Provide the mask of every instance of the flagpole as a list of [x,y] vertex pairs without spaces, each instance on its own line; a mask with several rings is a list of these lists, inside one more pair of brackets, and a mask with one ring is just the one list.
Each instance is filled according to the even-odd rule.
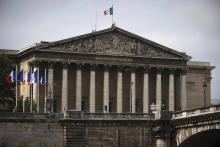
[[[19,78],[20,86],[24,86],[23,85],[23,80],[24,74],[23,68],[24,69],[22,66],[20,73],[18,74],[22,74],[22,80],[19,75]],[[25,97],[24,96],[22,101],[23,103],[23,114],[25,111]],[[22,85],[20,84],[22,83]],[[21,81],[22,81],[22,82],[21,82]]]
[[95,27],[95,32],[97,29],[97,12],[96,10],[96,14]]
[[37,72],[37,87],[38,91],[37,100],[37,113],[39,113],[40,105],[39,107],[40,101],[40,94],[39,96],[40,92],[40,85],[39,76],[40,72],[39,74],[40,70],[38,65]]
[[43,108],[45,108],[44,112],[46,113],[47,109],[47,97],[46,86],[47,88],[46,84],[47,82],[46,81],[47,77],[46,74],[47,70],[45,66],[45,85],[44,83],[45,89],[45,107]]
[[[32,80],[30,80],[30,111],[32,114],[33,110],[33,93],[32,88],[33,88],[32,84]],[[32,77],[32,68],[30,65],[30,74]],[[31,77],[31,79],[32,79],[32,78]]]
[[114,16],[113,4],[112,6],[112,26],[113,24],[113,14]]
[[16,103],[15,108],[17,112],[18,100],[18,91],[17,78],[17,73],[18,65],[16,63],[16,79],[15,77],[16,81],[15,80],[16,84]]

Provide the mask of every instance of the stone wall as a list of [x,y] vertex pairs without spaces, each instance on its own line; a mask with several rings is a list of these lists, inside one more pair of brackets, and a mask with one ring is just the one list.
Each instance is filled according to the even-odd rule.
[[82,123],[70,122],[70,121],[65,123],[64,128],[64,143],[69,146],[76,146],[101,147],[139,147],[154,146],[153,142],[154,140],[155,139],[150,136],[152,135],[148,124],[144,125],[142,124],[124,123],[123,122],[117,123],[118,122],[112,123],[110,121],[106,123],[100,122],[101,121],[92,124],[91,122],[87,123]]
[[[211,71],[207,69],[206,70],[197,68],[190,68],[190,69],[187,74],[186,84],[187,86],[187,108],[189,109],[201,107],[204,105],[204,100],[206,106],[209,106],[211,102]],[[204,86],[203,88],[204,83],[206,83],[205,94],[204,91]]]
[[10,113],[6,114],[0,114],[0,147],[82,147],[131,147],[151,147],[155,146],[155,140],[152,136],[150,121],[148,120],[86,120],[56,119],[52,118],[55,117],[50,114],[35,114]]
[[63,147],[63,128],[60,123],[52,122],[21,122],[15,121],[17,122],[0,122],[0,146],[3,147]]

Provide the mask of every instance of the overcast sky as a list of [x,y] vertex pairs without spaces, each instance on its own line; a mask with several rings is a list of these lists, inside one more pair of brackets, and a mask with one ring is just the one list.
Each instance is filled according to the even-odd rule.
[[220,75],[220,0],[116,0],[33,0],[0,0],[0,48],[7,49],[20,49],[34,43],[42,40],[47,41],[53,41],[91,32],[95,25],[96,11],[97,13],[97,30],[104,29],[111,26],[111,16],[104,16],[103,11],[107,9],[113,4],[114,8],[114,20],[117,26],[136,34],[174,49],[178,51],[184,52],[193,57],[192,60],[201,61],[207,61],[211,62],[211,65],[216,66],[212,73],[212,98],[219,98]]

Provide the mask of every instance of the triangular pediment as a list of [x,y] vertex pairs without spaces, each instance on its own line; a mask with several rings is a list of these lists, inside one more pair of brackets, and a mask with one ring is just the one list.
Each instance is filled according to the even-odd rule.
[[184,59],[188,57],[185,54],[181,53],[158,44],[131,33],[116,27],[112,27],[112,28],[100,31],[95,32],[88,34],[75,37],[59,41],[53,42],[47,44],[42,46],[41,48],[44,49],[55,51],[61,51],[81,53],[92,53],[99,54],[114,55],[137,56],[147,57],[154,58],[167,58]]

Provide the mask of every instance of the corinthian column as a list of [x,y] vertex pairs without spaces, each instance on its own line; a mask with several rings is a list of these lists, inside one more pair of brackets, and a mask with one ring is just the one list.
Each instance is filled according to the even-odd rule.
[[34,69],[33,67],[33,72],[35,72],[36,70],[37,74],[37,83],[33,83],[33,100],[37,107],[37,110],[35,110],[39,113],[40,106],[39,105],[39,63],[38,62],[34,62],[33,65]]
[[169,111],[174,111],[174,107],[175,109],[174,104],[174,70],[170,70],[169,79]]
[[122,113],[122,67],[118,67],[117,80],[117,113]]
[[[51,100],[49,101],[53,102],[53,67],[53,63],[47,63],[49,64],[48,71],[48,86],[47,84],[48,88],[48,94],[47,94],[49,99]],[[51,106],[50,110],[51,110],[52,113],[53,111],[53,103],[52,102]]]
[[105,108],[106,106],[106,111],[104,108],[103,110],[104,114],[105,112],[109,112],[109,66],[105,66],[104,69],[104,82],[103,97],[103,107]]
[[143,113],[149,113],[149,79],[148,70],[150,69],[146,68],[144,70],[144,75],[143,90]]
[[77,111],[81,111],[81,107],[82,97],[82,78],[81,69],[81,65],[75,65],[77,66],[76,73],[76,109]]
[[181,84],[180,85],[180,98],[181,100],[180,99],[181,103],[181,110],[186,110],[187,108],[187,104],[186,89],[186,71],[185,70],[181,72],[180,79]]
[[131,113],[135,113],[136,111],[136,88],[135,73],[135,68],[132,68],[131,71],[131,85],[130,83],[131,89],[130,87],[131,91]]
[[95,113],[95,65],[92,65],[90,71],[90,93],[89,97],[90,103],[89,112],[91,113]]
[[159,110],[160,112],[162,104],[162,99],[161,95],[162,91],[161,82],[161,69],[157,69],[156,82],[156,102],[157,110]]
[[62,77],[62,103],[61,112],[66,112],[64,111],[68,110],[68,64],[66,63],[63,64]]

